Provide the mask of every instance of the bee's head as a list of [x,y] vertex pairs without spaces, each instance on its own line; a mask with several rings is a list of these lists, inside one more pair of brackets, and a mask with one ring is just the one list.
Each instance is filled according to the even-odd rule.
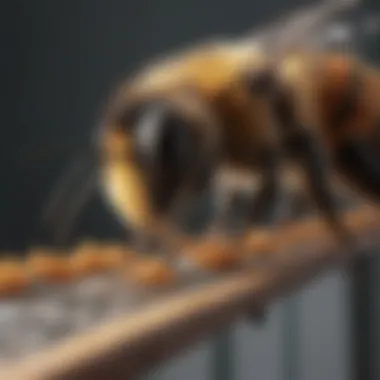
[[149,202],[151,211],[160,215],[169,212],[174,202],[185,194],[194,196],[199,191],[206,187],[218,155],[218,144],[216,122],[210,108],[198,97],[193,94],[180,92],[162,96],[148,96],[133,102],[121,103],[107,123],[102,146],[105,164],[116,159],[125,163],[125,167],[132,168],[138,175],[138,180],[144,189],[145,196]]

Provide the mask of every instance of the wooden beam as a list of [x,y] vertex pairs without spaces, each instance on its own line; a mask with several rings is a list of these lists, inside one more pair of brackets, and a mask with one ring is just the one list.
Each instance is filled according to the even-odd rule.
[[[318,220],[310,220],[287,227],[275,235],[277,250],[276,254],[268,254],[274,260],[265,267],[248,266],[242,270],[221,277],[211,284],[199,286],[150,305],[127,316],[113,320],[102,326],[70,338],[43,352],[35,354],[2,370],[0,378],[10,380],[86,380],[133,379],[188,347],[226,327],[235,320],[253,309],[269,302],[273,299],[296,289],[322,271],[350,259],[352,255],[341,250],[329,233]],[[380,243],[380,212],[369,208],[347,213],[346,220],[356,234],[359,248],[351,253],[359,253]]]

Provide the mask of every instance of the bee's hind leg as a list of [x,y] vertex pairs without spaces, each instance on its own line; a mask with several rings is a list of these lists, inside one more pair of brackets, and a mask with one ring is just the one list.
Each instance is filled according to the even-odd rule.
[[357,188],[358,189],[374,201],[380,202],[380,151],[377,150],[369,144],[359,141],[353,141],[346,143],[337,150],[335,156],[335,160],[338,167],[351,184],[353,189]]
[[316,137],[305,131],[297,133],[294,143],[297,149],[297,161],[304,172],[307,185],[311,194],[315,201],[317,206],[333,232],[340,239],[338,240],[348,247],[352,247],[353,239],[351,232],[344,224],[340,215],[340,211],[338,205],[332,186],[332,172],[330,172],[329,164],[322,146]]

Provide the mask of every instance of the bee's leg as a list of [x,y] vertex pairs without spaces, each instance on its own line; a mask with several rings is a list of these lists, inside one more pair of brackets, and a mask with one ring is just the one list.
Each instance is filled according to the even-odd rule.
[[[260,152],[256,158],[256,163],[242,171],[232,167],[228,168],[222,168],[219,177],[219,181],[215,185],[216,193],[219,198],[216,203],[219,208],[219,213],[216,218],[223,223],[227,222],[232,227],[231,232],[235,231],[232,224],[237,222],[235,230],[238,233],[244,232],[249,225],[266,224],[271,222],[278,217],[279,212],[283,205],[283,203],[279,201],[283,199],[283,183],[281,174],[281,170],[283,162],[282,151],[273,145]],[[233,212],[235,218],[230,218]]]
[[149,254],[153,252],[157,252],[161,247],[161,243],[159,237],[150,229],[144,229],[135,229],[132,233],[132,237],[131,242],[133,247],[137,252],[145,254]]
[[[273,175],[267,175],[269,176],[264,176],[263,181],[259,190],[251,203],[252,212],[249,219],[250,224],[254,226],[258,224],[266,224],[271,223],[273,219],[278,220],[278,212],[280,204],[282,205],[281,188],[280,184],[276,181],[280,178]],[[250,310],[247,316],[250,321],[256,324],[260,324],[261,325],[266,322],[268,313],[266,305],[258,306],[260,305],[255,305],[255,307]]]
[[211,187],[213,197],[212,200],[212,217],[198,247],[193,249],[197,259],[202,266],[208,269],[215,270],[227,269],[240,263],[243,256],[239,251],[242,240],[248,227],[251,208],[252,195],[257,193],[260,185],[260,178],[248,168],[242,169],[233,165],[223,165],[216,170]]
[[233,167],[226,166],[217,171],[213,185],[214,191],[214,217],[210,229],[212,233],[222,234],[228,238],[236,237],[243,233],[249,222],[252,198],[254,194],[260,195],[261,191],[260,186],[261,183],[259,174]]
[[318,208],[322,213],[332,230],[344,244],[352,244],[352,237],[349,231],[344,225],[340,217],[339,212],[332,188],[330,184],[331,177],[329,167],[325,153],[319,141],[308,132],[304,130],[297,133],[293,141],[293,149],[296,153],[296,157],[301,166],[304,170],[309,188],[309,190],[316,203]]
[[296,216],[295,209],[297,206],[296,192],[299,188],[295,188],[293,178],[289,178],[289,172],[285,170],[274,176],[269,173],[267,173],[263,180],[263,184],[253,204],[253,210],[250,221],[253,226],[260,224],[268,225],[274,228],[291,220]]
[[171,251],[174,250],[173,238],[175,234],[171,230],[170,226],[161,218],[159,218],[152,212],[151,199],[140,174],[132,160],[111,162],[103,168],[100,178],[100,185],[105,197],[114,213],[119,219],[122,224],[126,226],[130,236],[130,243],[131,247],[139,255],[155,255],[160,254],[169,259]]
[[[278,149],[273,149],[266,155],[266,159],[262,161],[262,180],[256,194],[251,194],[252,198],[251,205],[250,224],[256,226],[257,224],[272,225],[272,229],[290,216],[291,206],[285,190],[281,171],[283,162],[283,159]],[[266,305],[256,305],[248,314],[248,319],[254,323],[261,325],[266,322],[268,313]]]
[[[219,172],[215,186],[216,195],[215,200],[215,216],[211,228],[211,234],[222,235],[226,239],[228,243],[234,242],[239,243],[239,239],[243,237],[250,224],[262,215],[262,212],[270,210],[271,204],[271,199],[275,198],[276,190],[276,183],[274,178],[250,171],[246,173],[239,172],[233,168],[224,168]],[[263,324],[266,320],[267,312],[266,305],[255,305],[254,309],[248,312],[248,319],[256,323]],[[216,266],[218,266],[218,260],[224,261],[222,254],[219,259],[218,252],[213,252],[213,259]],[[265,199],[266,203],[260,210],[259,206]],[[270,196],[264,198],[269,190]],[[239,252],[231,252],[231,254],[237,255]]]
[[252,225],[262,224],[271,226],[274,228],[287,222],[295,217],[296,198],[295,195],[300,189],[299,173],[293,169],[295,168],[287,165],[286,158],[278,149],[273,149],[267,157],[262,163],[262,180],[260,188],[252,202],[252,212],[250,220]]
[[252,208],[252,212],[250,216],[250,222],[253,226],[258,224],[262,224],[266,225],[272,222],[275,217],[276,220],[276,215],[279,208],[282,197],[282,187],[279,181],[279,176],[275,176],[274,173],[265,173],[263,177],[263,181],[261,186],[251,206]]
[[344,174],[354,187],[358,187],[364,193],[375,201],[380,202],[380,153],[376,151],[367,143],[358,141],[353,141],[351,142],[347,142],[336,151],[335,158],[338,167]]

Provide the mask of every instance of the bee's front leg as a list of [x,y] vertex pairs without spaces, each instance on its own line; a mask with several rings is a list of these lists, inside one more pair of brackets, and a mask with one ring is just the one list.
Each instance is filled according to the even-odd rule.
[[261,176],[248,169],[244,169],[228,164],[219,167],[214,176],[212,184],[213,196],[213,216],[205,235],[201,237],[199,242],[192,246],[191,259],[196,261],[201,267],[213,270],[228,269],[238,264],[241,260],[241,250],[239,246],[243,239],[249,225],[253,200],[259,191],[261,186]]
[[135,258],[132,263],[128,261],[126,268],[119,268],[126,272],[128,278],[132,277],[135,282],[152,285],[161,284],[173,279],[174,273],[171,267],[171,261],[179,246],[179,238],[170,224],[154,212],[148,191],[140,173],[132,161],[121,160],[114,162],[109,162],[103,167],[100,184],[106,200],[117,217],[130,233],[130,246]]
[[214,181],[214,219],[210,227],[210,233],[219,233],[224,236],[229,238],[237,236],[244,232],[249,223],[252,199],[254,194],[259,194],[261,179],[259,174],[240,169],[232,166],[224,166],[217,171]]

